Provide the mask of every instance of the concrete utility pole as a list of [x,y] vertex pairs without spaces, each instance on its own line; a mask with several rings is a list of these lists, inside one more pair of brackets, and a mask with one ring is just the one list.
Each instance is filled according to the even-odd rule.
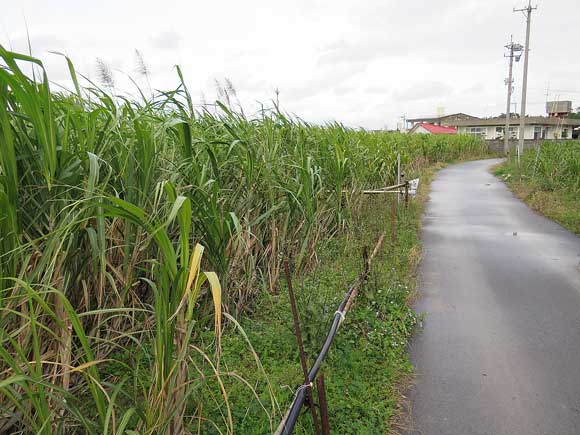
[[523,47],[521,44],[514,44],[512,35],[509,45],[504,46],[509,50],[507,55],[503,55],[509,58],[509,74],[506,83],[508,88],[507,99],[506,120],[504,132],[504,153],[509,159],[510,153],[510,148],[509,144],[510,136],[509,130],[510,124],[511,100],[511,96],[513,88],[513,75],[512,73],[514,56],[517,62],[519,61]]
[[514,12],[523,12],[526,18],[526,37],[524,59],[524,64],[522,88],[522,96],[520,120],[519,137],[517,155],[519,165],[520,157],[524,147],[525,116],[526,112],[527,75],[528,71],[529,45],[530,33],[531,15],[532,11],[537,9],[537,7],[531,7],[531,0],[529,0],[529,3],[527,7],[522,9],[514,9]]

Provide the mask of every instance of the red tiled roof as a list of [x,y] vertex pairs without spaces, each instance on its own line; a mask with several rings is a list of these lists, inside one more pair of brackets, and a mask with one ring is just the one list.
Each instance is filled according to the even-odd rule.
[[433,134],[456,134],[457,132],[456,128],[436,125],[431,124],[427,123],[419,123],[415,125],[417,126],[415,127],[422,127],[428,131]]

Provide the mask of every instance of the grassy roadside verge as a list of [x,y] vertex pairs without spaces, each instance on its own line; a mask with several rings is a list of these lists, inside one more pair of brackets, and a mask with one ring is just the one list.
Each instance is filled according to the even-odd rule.
[[[528,158],[523,160],[522,165],[519,169],[515,162],[506,162],[494,168],[493,173],[502,179],[515,195],[533,209],[573,232],[580,235],[580,193],[565,184],[556,183],[553,176],[546,174],[538,170],[534,171],[532,166],[526,163],[532,156],[524,156]],[[570,184],[580,178],[580,172],[577,172],[575,179],[569,178]]]
[[[402,394],[413,372],[406,349],[417,319],[409,305],[415,295],[416,273],[421,254],[421,246],[419,237],[421,218],[433,173],[443,165],[436,165],[422,173],[419,193],[406,209],[401,206],[397,211],[396,239],[393,244],[388,237],[373,264],[368,284],[358,297],[335,341],[323,369],[325,376],[332,433],[372,434],[393,432],[397,429]],[[269,380],[269,386],[256,366],[253,353],[248,351],[248,345],[244,335],[230,331],[225,334],[223,364],[230,370],[237,370],[255,390],[254,399],[249,401],[247,386],[237,382],[228,382],[229,399],[236,411],[234,425],[239,433],[250,434],[270,433],[278,424],[280,412],[284,412],[301,377],[287,293],[283,285],[278,294],[261,299],[253,317],[242,322],[242,327],[260,359]],[[364,246],[372,247],[382,231],[390,234],[389,217],[391,196],[376,195],[364,198],[349,230],[318,248],[319,264],[312,272],[295,278],[294,283],[306,347],[311,364],[327,332],[335,310],[348,286],[362,269],[361,253]],[[295,434],[312,434],[311,416],[306,412],[299,421]],[[265,411],[270,406],[273,410],[269,419]]]

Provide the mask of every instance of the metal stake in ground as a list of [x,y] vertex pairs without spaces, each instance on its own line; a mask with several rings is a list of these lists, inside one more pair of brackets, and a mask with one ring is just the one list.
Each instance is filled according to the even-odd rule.
[[396,221],[396,200],[394,197],[391,202],[390,219],[391,240],[391,242],[393,245],[395,241],[395,237],[396,231],[395,233]]
[[[401,158],[400,153],[397,153],[397,184],[401,184]],[[397,196],[397,203],[400,203],[400,192]]]
[[320,373],[319,377],[317,379],[317,388],[319,399],[320,411],[321,415],[322,435],[330,435],[330,431],[329,424],[327,404],[326,397],[324,379],[324,374]]
[[314,430],[316,435],[320,435],[320,429],[315,406],[313,401],[312,388],[308,375],[308,370],[304,348],[301,333],[297,309],[296,306],[291,277],[290,275],[288,261],[284,260],[284,270],[287,283],[291,308],[295,330],[299,351],[301,364],[304,376],[304,385],[309,385],[306,389],[307,399],[312,412]]

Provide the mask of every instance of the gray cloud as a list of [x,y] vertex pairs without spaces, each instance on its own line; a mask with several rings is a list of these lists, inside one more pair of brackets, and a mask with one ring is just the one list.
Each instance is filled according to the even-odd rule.
[[362,41],[348,43],[343,40],[338,41],[328,46],[321,56],[318,59],[318,66],[342,64],[363,63],[394,55],[401,54],[401,49],[387,42],[383,42],[378,39],[366,39]]
[[444,83],[436,81],[421,81],[423,82],[418,82],[404,89],[393,92],[392,97],[398,101],[411,101],[422,100],[446,97],[455,90],[453,87]]
[[23,51],[28,52],[28,48],[29,40],[33,53],[41,53],[47,51],[60,51],[67,45],[65,39],[61,36],[51,33],[33,33],[28,35],[22,33],[13,38],[9,38],[9,46],[16,51]]
[[175,50],[180,47],[181,39],[181,35],[173,30],[168,30],[155,35],[149,38],[149,41],[152,47],[156,49],[169,50]]
[[297,100],[314,97],[319,94],[323,94],[336,87],[344,87],[344,83],[355,78],[359,74],[363,72],[367,68],[363,65],[353,64],[341,66],[342,67],[328,68],[323,68],[314,76],[297,85],[290,88],[292,97]]
[[[27,52],[26,30],[22,18],[24,14],[30,31],[34,54],[44,60],[52,80],[67,80],[66,62],[46,52],[52,50],[69,53],[79,71],[94,76],[94,59],[100,57],[109,61],[111,66],[132,73],[135,67],[134,48],[142,49],[151,74],[153,88],[166,89],[176,86],[175,64],[181,64],[190,89],[203,91],[209,101],[214,93],[213,78],[231,78],[245,104],[272,99],[276,86],[286,110],[313,120],[337,119],[349,124],[370,127],[393,126],[400,115],[434,114],[437,106],[444,106],[447,112],[460,111],[477,115],[489,115],[504,111],[506,63],[503,48],[512,32],[516,41],[522,42],[525,27],[522,15],[512,13],[512,7],[523,5],[527,0],[441,0],[437,2],[390,0],[299,0],[284,3],[261,0],[196,2],[168,0],[162,5],[153,0],[104,1],[97,6],[71,6],[69,0],[52,0],[50,8],[39,8],[37,0],[7,3],[0,18],[0,43],[7,47],[9,39],[16,50]],[[580,87],[577,80],[580,62],[573,49],[580,45],[580,32],[575,31],[577,20],[577,0],[538,1],[539,8],[533,17],[529,81],[530,112],[542,114],[547,85],[551,87],[550,96],[573,100],[575,106],[580,105]],[[520,102],[521,64],[516,64],[514,100]],[[121,74],[116,74],[119,88],[125,87]]]

